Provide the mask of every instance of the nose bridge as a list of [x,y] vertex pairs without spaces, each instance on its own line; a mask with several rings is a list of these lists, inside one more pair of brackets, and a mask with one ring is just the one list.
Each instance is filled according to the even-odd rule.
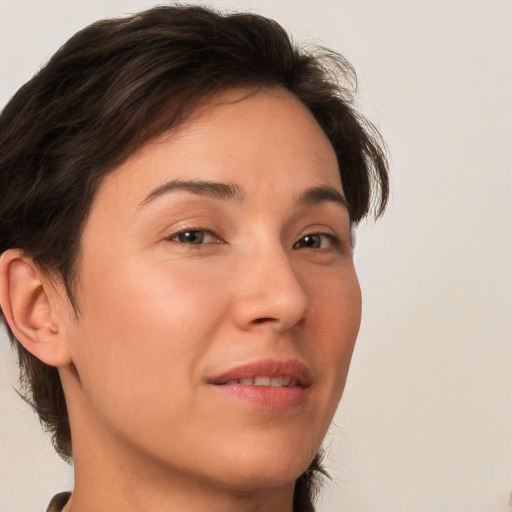
[[291,257],[291,253],[287,252],[279,240],[267,241],[245,254],[243,263],[240,269],[238,294],[235,300],[234,311],[234,319],[240,328],[247,329],[256,325],[266,324],[281,331],[291,328],[303,318],[309,304],[307,295],[295,271]]

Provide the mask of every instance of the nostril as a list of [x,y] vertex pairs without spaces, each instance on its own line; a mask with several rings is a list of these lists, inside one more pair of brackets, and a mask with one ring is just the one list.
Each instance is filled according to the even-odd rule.
[[264,323],[267,322],[274,321],[277,319],[269,317],[264,317],[262,318],[258,318],[253,321],[253,323],[258,324]]

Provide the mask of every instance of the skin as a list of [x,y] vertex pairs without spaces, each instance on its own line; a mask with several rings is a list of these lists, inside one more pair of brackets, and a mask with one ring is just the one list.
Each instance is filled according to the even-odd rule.
[[[66,510],[181,511],[291,511],[294,481],[306,469],[319,448],[341,397],[360,321],[361,299],[350,246],[350,224],[347,209],[332,197],[296,203],[310,187],[328,187],[343,196],[336,158],[330,143],[310,112],[292,94],[280,89],[254,91],[228,90],[201,107],[185,125],[145,146],[104,180],[94,201],[82,238],[76,295],[80,310],[77,318],[57,281],[44,283],[46,338],[59,341],[45,358],[58,366],[69,406],[75,457],[75,490]],[[235,366],[268,358],[301,361],[310,371],[310,385],[301,404],[275,411],[219,392],[207,380]],[[234,197],[213,197],[207,193],[173,186],[179,181],[225,183],[237,191]],[[27,264],[20,256],[11,269],[12,276]],[[203,243],[190,244],[185,237],[192,238]]]

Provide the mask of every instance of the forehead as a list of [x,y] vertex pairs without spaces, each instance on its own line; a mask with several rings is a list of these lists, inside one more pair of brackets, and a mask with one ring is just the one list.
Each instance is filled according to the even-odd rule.
[[117,196],[123,203],[128,197],[138,204],[143,201],[149,191],[171,179],[196,179],[225,182],[237,185],[249,195],[264,188],[270,188],[276,192],[284,188],[289,194],[310,186],[329,184],[342,191],[336,156],[330,142],[307,107],[291,93],[279,88],[258,90],[243,88],[238,88],[225,91],[200,105],[185,123],[145,145],[105,179],[99,191],[99,196],[109,194],[111,202]]

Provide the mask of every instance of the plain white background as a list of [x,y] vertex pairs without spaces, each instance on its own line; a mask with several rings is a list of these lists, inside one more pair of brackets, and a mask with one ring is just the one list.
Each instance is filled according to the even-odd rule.
[[[319,512],[512,512],[512,195],[512,2],[503,0],[217,0],[209,3],[214,7],[255,11],[275,18],[293,33],[297,41],[315,41],[342,52],[355,66],[360,78],[360,106],[382,131],[391,151],[393,188],[391,204],[384,220],[359,229],[356,260],[364,296],[363,323],[346,391],[326,444],[330,448],[327,464],[334,480],[324,488]],[[71,470],[55,456],[39,429],[37,419],[15,394],[15,360],[3,332],[0,337],[0,512],[42,512],[52,494],[72,487]],[[133,12],[153,5],[152,1],[136,0],[70,1],[0,0],[0,106],[74,31],[99,18]]]

